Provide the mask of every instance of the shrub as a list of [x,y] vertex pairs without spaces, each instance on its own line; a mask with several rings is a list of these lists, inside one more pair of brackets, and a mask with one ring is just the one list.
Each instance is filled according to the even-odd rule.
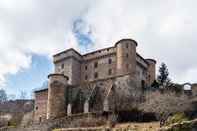
[[171,125],[175,123],[180,123],[184,121],[187,121],[188,119],[185,115],[184,113],[176,113],[176,114],[168,118],[166,122],[165,123],[166,127],[167,126]]
[[60,131],[60,129],[53,129],[53,131]]
[[18,124],[14,121],[10,120],[8,123],[8,127],[16,127],[17,125]]

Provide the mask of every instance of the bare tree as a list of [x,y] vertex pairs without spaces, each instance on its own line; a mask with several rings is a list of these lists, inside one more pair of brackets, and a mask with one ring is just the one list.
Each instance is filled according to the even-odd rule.
[[1,103],[7,101],[7,95],[4,89],[0,89],[0,101]]
[[146,100],[140,107],[143,111],[147,112],[151,112],[155,113],[158,120],[165,119],[167,119],[168,116],[175,113],[187,111],[192,109],[192,105],[188,97],[184,95],[180,95],[178,96],[174,93],[170,93],[170,92],[162,94],[158,91],[154,91],[156,92],[147,92],[146,96]]
[[111,97],[110,101],[112,102],[109,102],[114,104],[115,111],[116,110],[123,110],[127,111],[133,109],[133,108],[137,108],[140,102],[142,95],[142,91],[140,87],[138,87],[134,81],[130,79],[126,79],[128,80],[117,80],[113,89],[112,88],[113,97]]
[[26,99],[27,97],[27,92],[23,91],[21,91],[20,94],[20,99]]
[[16,99],[16,95],[14,94],[10,94],[9,96],[8,94],[8,99],[11,100],[15,100]]

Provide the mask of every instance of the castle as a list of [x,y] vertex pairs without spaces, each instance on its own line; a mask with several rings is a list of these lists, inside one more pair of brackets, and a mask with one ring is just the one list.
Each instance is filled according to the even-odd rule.
[[121,92],[121,88],[124,88],[120,84],[124,81],[131,80],[138,87],[143,89],[144,88],[151,85],[155,78],[155,71],[156,61],[153,59],[145,59],[136,52],[137,42],[131,39],[123,39],[114,44],[115,46],[99,50],[89,53],[82,55],[74,49],[69,49],[65,51],[59,53],[53,56],[53,60],[55,67],[55,73],[48,76],[49,80],[48,89],[43,89],[35,91],[35,99],[34,120],[39,122],[43,121],[47,119],[53,119],[64,116],[79,113],[85,113],[99,111],[110,111],[114,109],[108,100],[112,96],[114,88],[115,88],[117,92]]

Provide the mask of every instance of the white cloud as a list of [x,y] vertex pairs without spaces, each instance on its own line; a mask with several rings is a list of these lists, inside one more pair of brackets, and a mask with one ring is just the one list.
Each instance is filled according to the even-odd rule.
[[[9,73],[13,74],[16,73],[22,69],[28,68],[31,62],[31,53],[34,53],[49,56],[59,51],[70,47],[79,48],[75,34],[72,31],[73,22],[80,17],[88,26],[84,28],[84,32],[91,31],[91,38],[94,43],[92,50],[93,49],[101,48],[113,45],[117,41],[122,38],[132,38],[139,42],[138,51],[145,56],[157,59],[159,63],[162,62],[166,62],[169,68],[173,80],[182,82],[187,81],[197,82],[195,78],[197,63],[195,59],[197,56],[194,52],[197,47],[195,34],[197,33],[197,16],[195,15],[196,9],[194,5],[197,4],[196,0],[190,0],[186,1],[182,0],[164,0],[142,0],[138,1],[134,0],[85,0],[81,1],[77,0],[61,0],[57,1],[51,0],[46,0],[42,1],[38,0],[0,0],[0,7],[0,66],[2,70],[0,72],[0,86],[5,82],[5,75]],[[186,73],[187,75],[187,79],[183,80]]]

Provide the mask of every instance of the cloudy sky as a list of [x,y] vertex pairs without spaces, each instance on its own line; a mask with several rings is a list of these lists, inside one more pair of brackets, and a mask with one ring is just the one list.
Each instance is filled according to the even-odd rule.
[[197,82],[197,53],[195,52],[197,48],[197,19],[196,10],[197,0],[0,0],[0,88],[4,88],[9,94],[19,94],[22,90],[31,93],[33,89],[41,86],[43,82],[47,80],[47,74],[53,71],[53,68],[51,56],[60,51],[73,47],[82,53],[93,50],[114,45],[115,42],[123,38],[130,38],[135,39],[138,43],[138,52],[146,58],[155,58],[158,62],[158,66],[162,61],[167,64],[170,72],[170,76],[173,81],[182,83],[187,82]]

